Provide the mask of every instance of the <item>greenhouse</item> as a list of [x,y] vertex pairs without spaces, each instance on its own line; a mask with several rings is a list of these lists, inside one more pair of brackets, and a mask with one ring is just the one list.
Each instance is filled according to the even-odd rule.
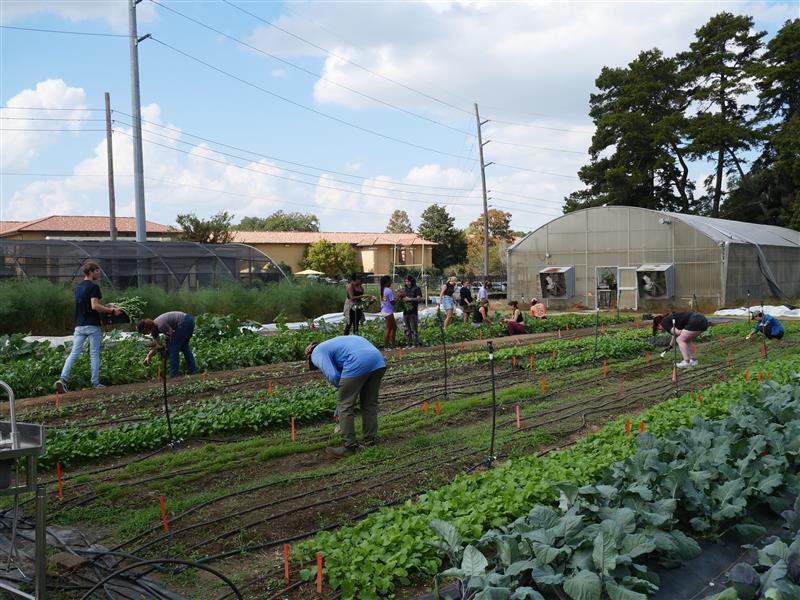
[[692,306],[704,310],[770,299],[786,302],[800,295],[800,232],[779,227],[657,211],[634,207],[596,207],[567,214],[551,221],[518,241],[508,250],[509,298],[522,299],[538,297],[549,307],[559,309],[582,307],[649,309]]
[[120,288],[152,284],[168,289],[207,287],[234,280],[250,285],[262,282],[275,282],[285,278],[284,273],[270,257],[253,247],[242,244],[202,244],[191,242],[139,242],[126,240],[106,241],[75,241],[59,240],[25,241],[0,239],[0,254],[2,258],[0,280],[42,278],[57,282],[70,282],[82,276],[81,267],[86,261],[92,260],[100,264],[105,282]]

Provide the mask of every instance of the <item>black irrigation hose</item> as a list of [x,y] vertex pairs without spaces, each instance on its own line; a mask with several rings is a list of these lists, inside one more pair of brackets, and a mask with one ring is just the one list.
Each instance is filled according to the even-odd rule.
[[94,585],[87,593],[82,596],[80,600],[88,600],[95,591],[97,591],[105,584],[116,577],[133,569],[148,565],[157,565],[170,564],[183,565],[205,571],[215,576],[224,582],[232,591],[238,600],[244,600],[238,588],[225,575],[218,571],[198,562],[178,559],[155,559],[142,561],[117,569]]

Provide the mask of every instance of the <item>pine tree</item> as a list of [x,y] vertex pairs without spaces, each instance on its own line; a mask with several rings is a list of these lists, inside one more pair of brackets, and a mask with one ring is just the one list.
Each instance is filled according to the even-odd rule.
[[392,214],[386,228],[386,233],[413,233],[413,229],[410,222],[409,217],[406,211],[397,209]]

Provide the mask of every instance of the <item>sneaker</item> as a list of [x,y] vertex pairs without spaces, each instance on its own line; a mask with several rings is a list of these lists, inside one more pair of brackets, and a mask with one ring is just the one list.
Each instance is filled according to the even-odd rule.
[[356,447],[341,446],[339,447],[325,447],[325,453],[330,456],[334,458],[339,459],[350,457],[356,453],[357,449]]
[[94,386],[93,385],[94,389],[101,389],[106,387],[106,386],[102,384],[98,384]]
[[341,429],[341,427],[339,423],[336,423],[333,430],[334,434],[336,434],[340,433]]
[[60,379],[55,382],[54,386],[56,390],[59,394],[63,394],[69,391],[68,389],[67,382],[62,379]]
[[697,366],[699,363],[699,361],[695,358],[693,358],[689,360],[691,366]]
[[394,348],[385,347],[384,350],[384,352],[390,352],[394,350]]
[[692,366],[692,362],[683,360],[675,365],[679,368],[688,368]]

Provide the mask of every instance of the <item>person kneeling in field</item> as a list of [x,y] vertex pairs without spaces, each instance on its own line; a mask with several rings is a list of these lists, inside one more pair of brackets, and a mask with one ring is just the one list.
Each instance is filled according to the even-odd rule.
[[337,407],[343,445],[339,447],[326,447],[325,452],[335,458],[343,458],[351,456],[359,449],[356,439],[354,417],[354,408],[357,397],[360,401],[364,446],[371,446],[377,444],[378,424],[378,399],[381,382],[386,370],[386,363],[381,353],[366,339],[356,336],[339,336],[323,342],[309,344],[305,350],[305,355],[309,362],[309,369],[318,369],[329,382],[337,388]]
[[180,354],[183,353],[186,363],[186,367],[189,374],[196,374],[198,371],[194,357],[189,344],[195,328],[195,323],[193,315],[179,311],[171,311],[158,316],[155,320],[145,319],[138,322],[137,331],[143,335],[152,335],[157,344],[149,350],[144,362],[145,366],[149,365],[152,357],[161,349],[159,335],[164,334],[166,338],[166,349],[169,357],[170,371],[170,377],[177,377],[180,372]]
[[779,340],[783,338],[785,332],[783,326],[778,319],[770,315],[765,315],[763,312],[759,311],[754,314],[754,316],[756,323],[754,330],[745,337],[749,340],[754,334],[763,333],[767,339],[775,339]]

